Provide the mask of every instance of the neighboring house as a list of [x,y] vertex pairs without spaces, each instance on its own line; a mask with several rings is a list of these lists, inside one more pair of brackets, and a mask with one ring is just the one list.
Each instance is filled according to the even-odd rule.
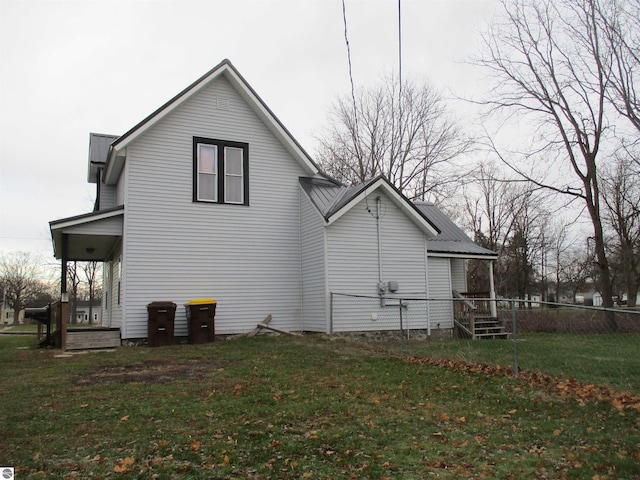
[[[0,309],[0,316],[2,320],[2,325],[8,325],[13,324],[14,320],[14,310],[10,308],[3,303]],[[24,310],[21,310],[19,314],[19,322],[24,324]]]
[[[91,323],[95,325],[101,325],[102,318],[101,313],[101,302],[98,300],[94,300],[92,303],[92,308],[90,309],[90,301],[78,301],[76,305],[76,323]],[[93,318],[90,320],[89,316],[90,314]]]
[[601,293],[596,290],[594,285],[592,283],[587,285],[590,289],[576,293],[576,303],[587,306],[602,306],[603,302]]
[[[330,332],[330,292],[377,295],[388,281],[398,282],[398,292],[417,292],[437,298],[451,298],[452,289],[466,290],[465,260],[471,258],[496,259],[496,254],[476,245],[433,204],[413,204],[382,177],[348,188],[325,175],[227,59],[122,136],[90,134],[88,181],[97,184],[95,212],[50,222],[55,256],[65,262],[75,260],[104,260],[102,311],[104,326],[120,327],[122,340],[147,337],[147,304],[155,300],[176,302],[176,336],[187,336],[185,302],[196,298],[216,298],[215,331],[221,335],[251,331],[268,313],[273,315],[272,325],[288,330]],[[437,314],[452,324],[451,305]],[[350,331],[358,326],[355,318],[340,327]]]

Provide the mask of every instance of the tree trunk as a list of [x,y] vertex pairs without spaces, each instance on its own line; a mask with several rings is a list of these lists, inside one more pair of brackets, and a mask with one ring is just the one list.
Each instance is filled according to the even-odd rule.
[[632,281],[628,283],[627,302],[627,307],[631,308],[635,308],[637,303],[636,304],[637,299],[638,291],[640,287],[637,281]]

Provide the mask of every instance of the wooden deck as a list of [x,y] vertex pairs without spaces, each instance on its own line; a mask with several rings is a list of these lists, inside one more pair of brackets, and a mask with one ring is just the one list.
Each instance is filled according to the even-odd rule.
[[121,345],[120,330],[116,328],[88,328],[68,328],[66,338],[66,346],[65,350],[78,350],[93,349],[114,348]]
[[116,328],[94,327],[87,327],[81,328],[67,327],[67,302],[56,301],[49,306],[50,314],[47,323],[39,323],[38,330],[38,340],[41,346],[50,346],[64,350],[79,350],[113,348],[121,346],[120,330]]

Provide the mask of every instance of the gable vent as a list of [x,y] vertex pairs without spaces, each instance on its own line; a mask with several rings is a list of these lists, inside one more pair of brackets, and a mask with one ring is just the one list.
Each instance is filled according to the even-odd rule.
[[227,99],[221,98],[217,98],[217,109],[220,110],[229,110],[229,100]]

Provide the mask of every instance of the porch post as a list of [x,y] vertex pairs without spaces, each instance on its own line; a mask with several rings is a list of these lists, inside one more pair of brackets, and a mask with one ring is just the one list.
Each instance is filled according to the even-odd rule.
[[496,298],[495,292],[494,279],[493,260],[489,260],[489,271],[490,297],[491,301],[490,302],[490,306],[491,316],[496,319],[497,316],[497,308],[495,300]]
[[68,235],[63,233],[62,235],[61,256],[61,297],[65,297],[67,293],[67,276],[66,276],[68,256]]

